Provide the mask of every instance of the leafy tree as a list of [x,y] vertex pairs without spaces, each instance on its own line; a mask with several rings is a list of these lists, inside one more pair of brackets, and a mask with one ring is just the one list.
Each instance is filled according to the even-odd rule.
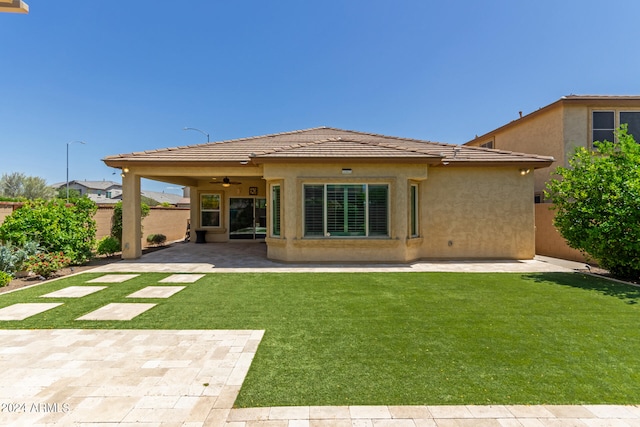
[[14,172],[10,174],[3,174],[0,180],[0,192],[4,197],[19,198],[23,198],[32,200],[37,199],[49,199],[53,197],[55,192],[52,188],[48,186],[43,178],[31,176],[27,176],[22,173]]
[[594,151],[579,147],[569,161],[570,168],[559,167],[556,172],[562,179],[553,179],[547,185],[546,197],[552,200],[556,211],[555,225],[571,247],[581,250],[594,259],[602,266],[616,275],[633,278],[640,278],[640,147],[627,132],[627,128],[624,124],[616,133],[616,142],[605,141],[594,143]]
[[[79,190],[71,188],[69,190],[69,201],[72,202],[79,198],[83,197],[82,196]],[[57,191],[56,197],[62,199],[67,199],[67,195],[66,186],[62,186],[64,187],[60,187]]]
[[[121,244],[122,240],[122,202],[119,202],[114,205],[114,209],[112,219],[111,236],[117,239]],[[141,224],[144,218],[149,215],[150,209],[148,205],[142,202],[141,205],[141,219],[140,217]],[[142,223],[141,226],[142,229]]]
[[30,200],[39,199],[45,199],[45,200],[53,198],[55,194],[55,190],[49,186],[47,184],[45,180],[39,177],[28,176],[24,179],[23,184],[23,197]]
[[14,198],[21,197],[23,193],[23,183],[26,176],[22,173],[14,172],[10,174],[3,174],[0,180],[0,190],[3,196],[8,197]]
[[97,209],[96,205],[89,198],[80,198],[72,205],[66,206],[64,200],[58,199],[47,201],[40,200],[28,201],[21,207],[8,216],[0,227],[0,241],[12,243],[23,247],[29,240],[38,243],[42,249],[48,252],[62,252],[71,259],[71,264],[80,264],[90,259],[95,242],[96,224],[93,217]]

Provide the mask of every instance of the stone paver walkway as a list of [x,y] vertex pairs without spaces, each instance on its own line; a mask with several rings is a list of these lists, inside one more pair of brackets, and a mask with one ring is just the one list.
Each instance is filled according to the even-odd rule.
[[123,321],[130,320],[150,309],[154,307],[157,304],[149,303],[111,303],[78,318],[77,320],[118,320]]
[[27,318],[62,305],[62,303],[17,303],[0,309],[0,320],[4,321],[23,320]]
[[80,298],[91,294],[99,291],[106,288],[106,286],[71,286],[43,295],[40,297],[49,298]]
[[0,426],[130,426],[223,426],[263,335],[263,331],[221,331],[101,330],[0,330]]
[[184,286],[148,286],[127,296],[127,298],[168,298],[184,289]]
[[[50,330],[0,331],[0,425],[51,426],[206,426],[229,427],[446,427],[640,427],[640,407],[611,405],[539,406],[372,406],[231,408],[265,331]],[[465,262],[461,261],[419,262],[409,264],[313,265],[283,264],[267,260],[265,246],[254,243],[231,244],[182,244],[147,255],[140,260],[124,261],[97,268],[91,272],[119,273],[174,272],[160,283],[193,283],[203,275],[185,273],[236,272],[347,272],[425,271],[488,272],[570,272],[584,265],[544,258],[522,261]],[[95,320],[124,320],[132,318],[155,304],[110,304],[80,318]],[[24,318],[61,304],[17,304],[0,310],[0,316]],[[138,274],[108,274],[88,282],[97,283],[121,283]],[[166,290],[174,286],[155,286]]]

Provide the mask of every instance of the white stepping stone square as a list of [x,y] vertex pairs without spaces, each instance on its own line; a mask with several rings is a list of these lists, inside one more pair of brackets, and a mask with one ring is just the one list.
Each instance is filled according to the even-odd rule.
[[185,286],[148,286],[133,293],[127,296],[127,298],[168,298],[185,288]]
[[51,309],[63,304],[64,303],[19,303],[0,309],[0,320],[23,320],[27,318]]
[[200,278],[204,277],[204,274],[174,274],[159,281],[159,283],[193,283],[200,279]]
[[87,281],[87,283],[121,283],[136,277],[140,274],[108,274],[103,276]]
[[42,296],[40,297],[53,298],[79,298],[99,291],[108,287],[104,286],[69,286],[69,287],[58,290]]
[[149,303],[110,303],[75,320],[130,320],[152,308],[157,304]]

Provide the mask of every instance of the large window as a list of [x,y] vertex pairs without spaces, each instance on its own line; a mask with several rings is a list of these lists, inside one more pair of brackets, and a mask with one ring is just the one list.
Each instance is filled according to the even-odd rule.
[[201,227],[220,227],[220,194],[202,194],[200,199]]
[[280,185],[272,185],[271,209],[271,236],[281,236],[281,215],[280,211],[281,201],[281,189]]
[[309,237],[321,236],[336,237],[354,236],[359,237],[382,236],[388,236],[389,222],[388,185],[360,184],[318,184],[318,185],[304,185],[304,236]]
[[633,136],[637,142],[640,142],[640,111],[622,111],[618,112],[612,111],[593,111],[592,116],[592,142],[599,141],[614,141],[614,130],[622,124],[628,124],[628,133]]

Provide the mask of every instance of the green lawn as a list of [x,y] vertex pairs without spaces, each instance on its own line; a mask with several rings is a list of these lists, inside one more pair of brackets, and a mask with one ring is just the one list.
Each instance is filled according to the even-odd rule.
[[[77,317],[111,302],[133,302],[124,296],[156,282],[168,274],[148,274],[79,299],[45,299],[65,305],[20,322],[0,322],[0,328],[139,328],[162,329],[262,329],[267,330],[236,404],[240,407],[294,405],[537,404],[576,404],[581,403],[640,404],[640,289],[578,274],[339,273],[245,274],[210,274],[167,300],[138,300],[160,304],[132,321],[118,322],[75,321]],[[18,302],[44,302],[40,295],[94,278],[98,274],[85,274],[0,296],[0,308]]]

